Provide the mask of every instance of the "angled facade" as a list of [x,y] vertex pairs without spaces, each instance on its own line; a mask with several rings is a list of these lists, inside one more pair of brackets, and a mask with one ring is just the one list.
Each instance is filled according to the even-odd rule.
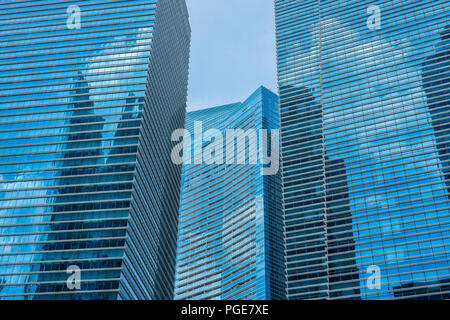
[[449,1],[393,1],[293,0],[275,0],[281,139],[283,197],[285,232],[285,257],[288,299],[448,299],[450,272],[450,221],[448,144],[449,68]]
[[251,154],[255,155],[257,150],[249,141],[248,136],[240,136],[245,142],[234,139],[216,145],[215,154],[226,154],[225,148],[230,146],[233,150],[238,143],[244,143],[246,148],[245,163],[195,162],[203,151],[194,146],[207,148],[222,138],[208,135],[214,130],[224,135],[228,134],[230,129],[255,130],[275,130],[279,129],[278,106],[278,96],[261,86],[244,102],[189,112],[186,117],[186,129],[191,133],[198,132],[201,124],[204,137],[191,139],[192,149],[192,162],[183,164],[175,296],[176,299],[216,299],[220,300],[255,299],[281,299],[285,297],[284,282],[282,212],[281,199],[280,174],[278,170],[266,175],[262,175],[264,164],[259,161],[254,163],[250,162]]
[[427,97],[427,104],[431,117],[431,121],[436,137],[436,142],[444,174],[448,192],[450,195],[450,137],[449,133],[450,127],[450,20],[444,29],[441,33],[440,41],[435,46],[435,53],[428,57],[423,64],[422,71],[422,85]]
[[43,3],[32,1],[3,1],[0,5],[0,133],[0,299],[173,299],[179,195],[182,170],[171,162],[171,133],[184,124],[188,75],[190,32],[187,9],[184,0],[78,1],[76,7],[71,0]]

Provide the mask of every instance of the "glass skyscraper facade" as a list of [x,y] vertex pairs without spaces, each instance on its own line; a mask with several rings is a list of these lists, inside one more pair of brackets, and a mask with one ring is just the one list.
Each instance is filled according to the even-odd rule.
[[[255,155],[258,151],[247,136],[241,135],[238,139],[224,140],[233,150],[237,144],[245,144],[246,150],[245,163],[207,163],[190,162],[183,165],[175,294],[175,299],[283,299],[285,295],[281,190],[280,172],[276,170],[266,176],[262,174],[264,165],[262,161],[250,162],[251,154]],[[200,124],[205,138],[198,136],[185,143],[194,146],[184,154],[192,153],[195,159],[212,144],[216,143],[216,155],[226,151],[219,138],[210,136],[208,132],[215,130],[225,136],[230,129],[255,130],[267,129],[269,142],[271,130],[279,130],[278,96],[261,86],[244,102],[189,112],[186,117],[186,128],[192,135]],[[258,147],[259,151],[263,137],[258,135]]]
[[[0,3],[0,295],[0,299],[169,299],[173,297],[175,270],[176,242],[181,168],[172,163],[170,156],[172,131],[184,125],[188,74],[190,35],[187,9],[184,0],[148,0],[8,1]],[[72,275],[81,282],[69,282]]]
[[285,231],[285,256],[288,299],[440,299],[450,297],[450,219],[449,102],[450,69],[449,1],[288,0],[275,0],[281,139],[283,198]]

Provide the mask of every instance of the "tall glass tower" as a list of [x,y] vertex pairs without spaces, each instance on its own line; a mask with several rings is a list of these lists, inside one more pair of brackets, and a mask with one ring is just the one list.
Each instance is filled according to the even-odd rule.
[[449,1],[283,0],[275,0],[282,162],[283,199],[285,223],[287,299],[448,299],[450,292],[450,260],[449,141],[450,129],[448,117],[449,97]]
[[[250,162],[251,154],[256,155],[256,146],[250,142],[250,129],[259,133],[261,129],[268,130],[268,141],[271,129],[279,129],[278,96],[261,86],[244,102],[190,112],[186,115],[186,128],[191,134],[198,133],[201,125],[204,139],[198,135],[189,142],[195,147],[190,150],[194,155],[191,162],[183,164],[175,297],[177,299],[283,299],[285,295],[284,283],[282,212],[280,178],[278,169],[267,175],[262,175],[264,164],[260,161]],[[215,162],[194,162],[201,153],[205,154],[211,144],[216,144],[216,155],[221,154],[225,157],[226,151],[225,144],[233,150],[238,143],[245,144],[245,163]],[[229,140],[229,130],[241,129],[247,133],[236,139]],[[212,138],[210,134],[214,130],[221,135]],[[258,149],[260,150],[262,136],[256,135],[259,140]],[[196,150],[195,146],[203,147]]]
[[190,30],[185,0],[73,1],[6,1],[0,3],[0,299],[169,299],[173,297],[179,196],[181,169],[170,161],[172,131],[184,125],[189,62]]

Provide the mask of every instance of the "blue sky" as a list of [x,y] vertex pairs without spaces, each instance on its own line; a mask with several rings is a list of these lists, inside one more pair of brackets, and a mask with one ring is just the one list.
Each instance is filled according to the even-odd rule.
[[242,101],[261,85],[277,93],[274,12],[273,0],[186,0],[189,11],[192,34],[188,102],[188,111]]

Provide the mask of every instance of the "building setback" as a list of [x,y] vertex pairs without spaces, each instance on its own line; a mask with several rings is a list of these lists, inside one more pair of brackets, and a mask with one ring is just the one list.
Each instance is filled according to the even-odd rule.
[[218,140],[207,138],[192,138],[190,144],[203,147],[192,151],[191,164],[183,164],[176,280],[175,299],[283,299],[285,295],[284,283],[282,214],[280,176],[278,170],[266,175],[262,174],[264,165],[260,161],[252,164],[250,154],[257,152],[255,147],[243,136],[245,143],[236,139],[225,141],[226,132],[233,129],[252,130],[277,130],[279,126],[278,109],[278,96],[261,86],[244,102],[189,112],[186,117],[186,128],[192,135],[200,122],[205,135],[213,128],[224,135],[224,144],[219,146],[225,158],[225,144],[232,149],[239,143],[245,144],[247,157],[244,164],[226,162],[222,163],[207,163],[193,162],[196,156]]
[[280,120],[287,290],[287,299],[440,299],[448,297],[450,290],[450,223],[448,139],[450,132],[447,119],[449,102],[448,87],[448,31],[450,2],[446,1],[396,1],[292,0],[275,0],[278,73],[280,96]]
[[171,162],[171,133],[184,124],[187,89],[190,40],[190,28],[185,0],[75,1],[62,0],[57,2],[5,1],[1,2],[0,33],[0,154],[0,299],[173,299],[179,195],[182,169]]

